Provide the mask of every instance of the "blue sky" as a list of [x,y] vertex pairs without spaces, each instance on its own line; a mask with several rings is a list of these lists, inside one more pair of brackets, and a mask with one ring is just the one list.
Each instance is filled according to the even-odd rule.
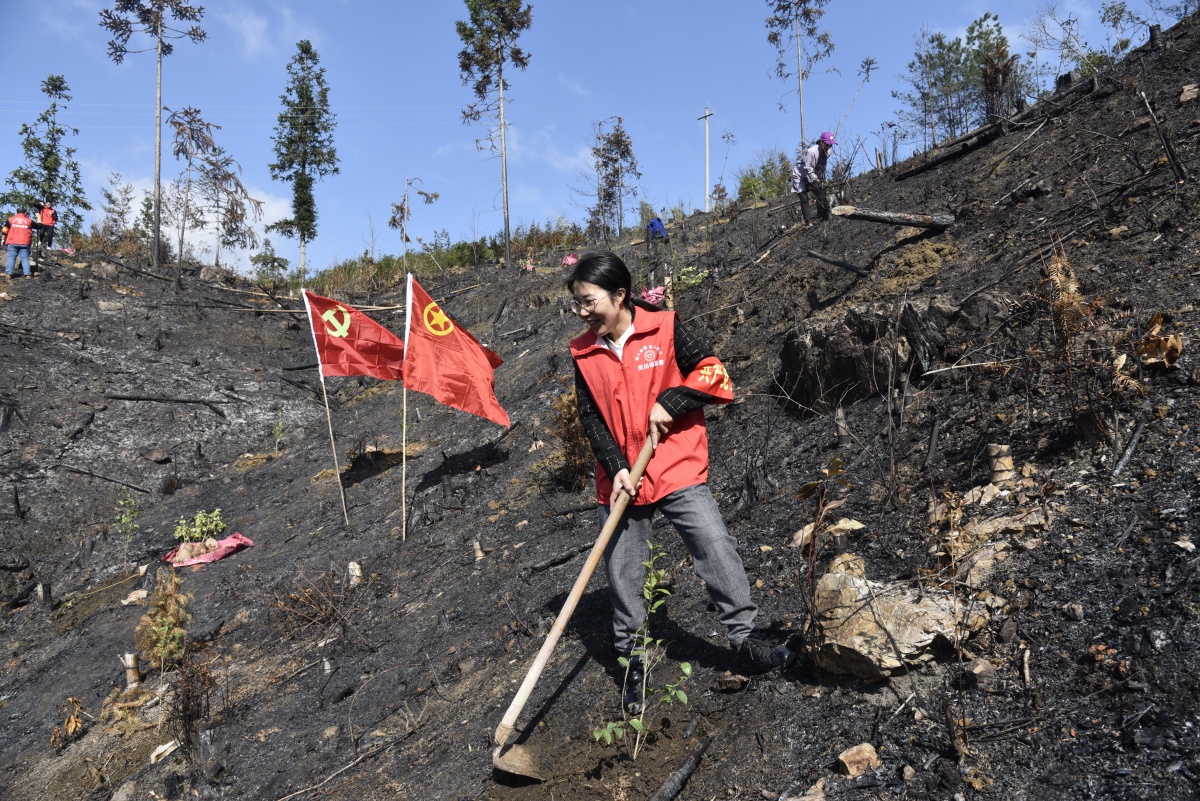
[[[472,99],[458,73],[455,22],[467,14],[458,0],[324,0],[196,0],[204,5],[208,40],[198,45],[183,41],[164,62],[164,105],[172,109],[194,106],[220,128],[215,139],[240,161],[250,193],[266,203],[266,223],[290,214],[290,186],[271,182],[266,165],[273,159],[271,138],[290,60],[300,39],[310,39],[321,56],[338,122],[335,138],[342,170],[316,186],[319,234],[309,248],[310,272],[371,248],[378,253],[399,253],[399,234],[386,226],[391,204],[402,197],[405,177],[420,177],[419,188],[441,194],[436,205],[416,207],[409,231],[429,241],[436,229],[447,229],[454,240],[494,233],[502,228],[499,160],[475,147],[485,129],[461,124],[460,110]],[[800,140],[795,85],[772,76],[775,54],[765,37],[766,3],[759,0],[662,0],[656,2],[533,0],[533,24],[520,41],[531,57],[528,70],[510,74],[510,212],[513,223],[582,217],[586,201],[573,188],[583,187],[595,122],[622,115],[643,173],[643,196],[656,207],[704,207],[704,124],[696,119],[710,106],[710,179],[717,182],[726,160],[725,131],[734,135],[725,178],[772,146],[792,153]],[[60,0],[24,5],[22,34],[4,39],[8,73],[0,98],[0,178],[22,162],[18,129],[47,106],[38,86],[50,74],[62,74],[74,98],[60,119],[81,131],[73,141],[92,205],[114,170],[140,189],[153,185],[154,54],[132,54],[119,66],[106,57],[108,34],[99,25],[99,11],[112,0]],[[898,103],[890,96],[913,53],[913,38],[923,26],[955,36],[986,11],[999,12],[1016,52],[1028,49],[1020,38],[1026,19],[1045,6],[1045,0],[888,2],[873,0],[830,0],[824,22],[837,47],[827,65],[841,72],[815,74],[804,89],[807,138],[838,125],[859,85],[858,66],[869,55],[879,64],[839,131],[840,147],[851,147],[857,135],[872,147],[881,123],[894,118]],[[1098,2],[1059,0],[1058,15],[1077,17],[1090,44],[1103,44]],[[296,242],[273,237],[276,250],[296,264]],[[164,146],[164,180],[180,171]],[[1129,7],[1150,17],[1144,0],[1130,0]]]

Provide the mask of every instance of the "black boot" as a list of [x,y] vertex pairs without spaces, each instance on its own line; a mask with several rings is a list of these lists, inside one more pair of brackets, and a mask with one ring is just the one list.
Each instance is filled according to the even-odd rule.
[[797,654],[786,644],[773,645],[751,634],[736,649],[738,664],[743,667],[767,671],[784,668],[790,665],[795,661]]
[[643,694],[643,688],[645,677],[643,660],[639,654],[629,657],[627,671],[622,673],[624,681],[623,686],[623,708],[628,715],[636,716],[642,712]]

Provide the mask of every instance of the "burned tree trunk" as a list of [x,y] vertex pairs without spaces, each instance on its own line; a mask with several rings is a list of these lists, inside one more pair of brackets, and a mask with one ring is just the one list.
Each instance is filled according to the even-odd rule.
[[894,212],[866,209],[853,206],[838,206],[832,209],[832,213],[837,216],[852,219],[902,226],[908,226],[940,230],[948,227],[956,221],[952,214],[934,214]]

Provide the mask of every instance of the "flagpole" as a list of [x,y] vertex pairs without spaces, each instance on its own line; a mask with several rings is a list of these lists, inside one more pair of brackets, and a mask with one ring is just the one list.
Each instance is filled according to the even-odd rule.
[[402,516],[402,543],[406,540],[407,515],[406,510],[406,478],[407,456],[407,387],[404,387],[402,391],[403,402],[402,429],[402,496],[401,500]]
[[[407,492],[406,476],[407,470],[407,388],[408,380],[407,376],[403,376],[402,403],[402,489],[401,500],[402,522],[402,542],[406,542],[407,518],[407,510],[406,506]],[[412,298],[412,274],[408,272],[406,267],[405,272],[405,314],[404,337],[406,350],[409,338],[409,334],[412,312],[411,306]]]
[[336,444],[333,431],[331,413],[325,382],[325,372],[321,357],[321,349],[318,343],[315,328],[312,324],[313,320],[312,309],[309,298],[309,292],[306,288],[302,288],[301,292],[310,326],[310,332],[313,338],[314,347],[318,360],[318,370],[327,417],[327,422],[331,445],[331,451],[335,467],[335,476],[338,482],[339,491],[345,524],[349,525],[348,513],[344,490],[341,480],[336,451]]
[[349,525],[348,513],[343,484],[341,480],[332,425],[331,412],[324,380],[322,375],[321,383],[324,402],[327,414],[327,421],[331,444],[331,448],[335,469],[335,474],[338,484],[345,524]]

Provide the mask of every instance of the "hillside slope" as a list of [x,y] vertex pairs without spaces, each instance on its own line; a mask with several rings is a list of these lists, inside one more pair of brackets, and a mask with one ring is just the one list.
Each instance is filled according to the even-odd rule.
[[[427,286],[450,314],[503,356],[496,391],[515,423],[512,433],[409,394],[408,525],[401,519],[401,387],[368,379],[328,382],[351,523],[343,524],[309,334],[297,301],[195,280],[184,288],[101,260],[63,261],[4,289],[0,335],[0,442],[4,664],[0,670],[0,797],[17,799],[202,798],[647,798],[703,737],[712,741],[680,799],[795,797],[824,779],[826,795],[859,798],[1193,798],[1200,769],[1197,584],[1191,517],[1200,477],[1195,356],[1200,104],[1180,98],[1200,67],[1200,27],[1191,19],[1166,33],[1167,49],[1137,51],[1109,74],[1042,103],[1005,133],[900,181],[919,161],[854,181],[849,202],[867,209],[954,214],[954,226],[930,231],[842,219],[803,230],[784,199],[728,217],[696,215],[671,227],[671,246],[651,257],[644,242],[617,247],[640,276],[675,272],[678,313],[723,356],[740,401],[709,413],[712,487],[741,549],[766,624],[781,634],[807,631],[811,584],[841,551],[857,555],[877,587],[961,598],[985,623],[967,640],[931,653],[930,661],[869,680],[842,673],[811,637],[804,661],[780,675],[739,679],[705,594],[673,532],[658,527],[673,594],[653,627],[670,644],[662,681],[688,660],[690,704],[655,714],[658,737],[639,757],[595,743],[590,730],[619,717],[618,667],[608,647],[609,611],[602,576],[594,579],[527,708],[522,727],[554,775],[539,785],[492,772],[491,737],[599,530],[591,493],[568,488],[556,463],[555,406],[571,368],[565,344],[576,332],[554,257],[530,277],[490,268]],[[132,589],[149,589],[177,519],[214,508],[255,546],[219,563],[180,571],[192,614],[190,671],[147,672],[144,694],[114,707],[143,605],[119,603]],[[819,539],[813,563],[788,543],[816,514],[814,499],[796,494],[836,463],[844,470],[829,517],[859,520],[865,528]],[[876,747],[882,764],[857,779],[835,774],[836,755],[864,741]],[[1010,444],[1018,476],[989,491],[988,444]],[[140,529],[126,541],[112,525],[119,499],[137,498]],[[1182,335],[1182,357],[1171,367],[1149,361],[1154,336]],[[150,752],[173,738],[182,717],[196,744],[150,765]],[[78,737],[51,747],[73,705],[84,712]],[[842,406],[853,441],[838,449],[832,415]],[[357,306],[396,306],[398,295],[344,296]],[[810,256],[810,251],[860,266],[865,278]],[[22,591],[49,582],[54,608]],[[997,557],[990,573],[969,573],[982,554]],[[364,582],[350,587],[349,562],[362,566]],[[400,315],[373,313],[396,331]]]

